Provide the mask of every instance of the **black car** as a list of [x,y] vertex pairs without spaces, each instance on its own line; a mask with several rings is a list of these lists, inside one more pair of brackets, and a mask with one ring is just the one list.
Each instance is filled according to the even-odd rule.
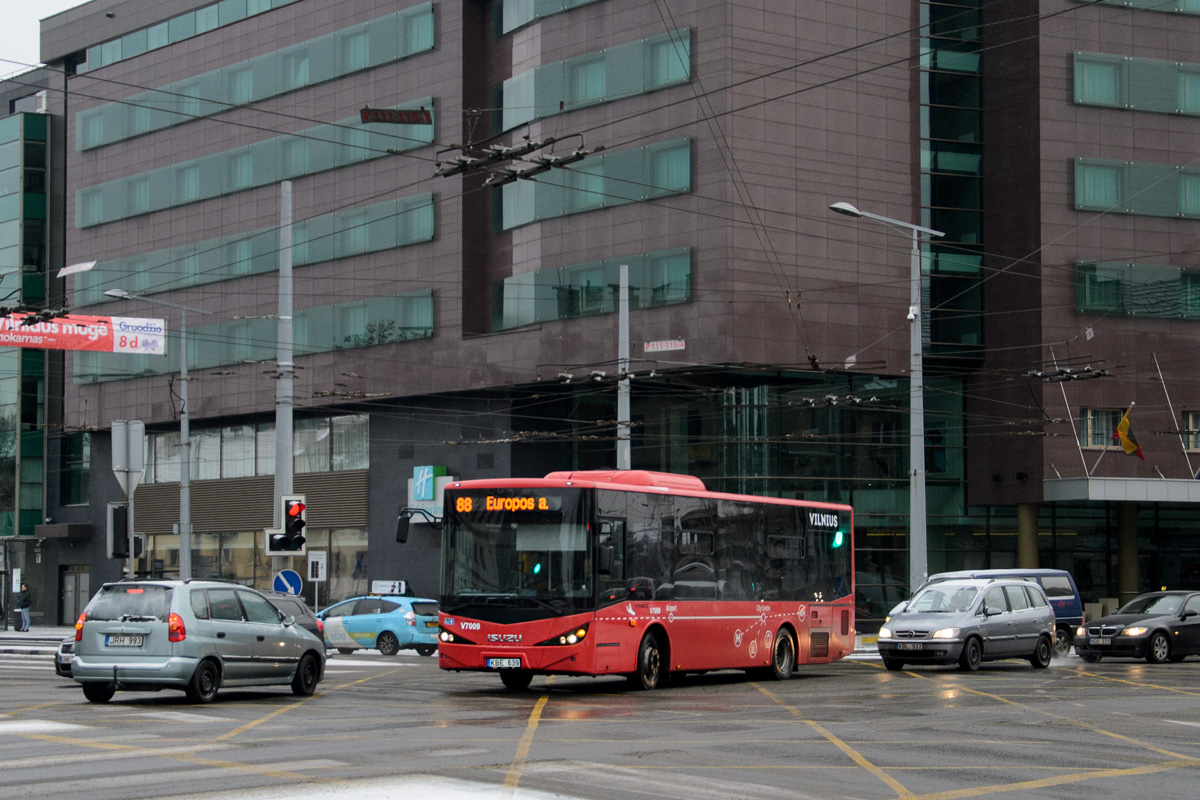
[[1151,663],[1177,662],[1190,655],[1200,654],[1200,591],[1163,591],[1140,595],[1111,615],[1087,622],[1077,629],[1075,641],[1076,652],[1085,662],[1094,663],[1105,657],[1144,658]]
[[293,616],[295,624],[309,631],[319,640],[324,641],[323,623],[315,615],[302,599],[294,595],[275,592],[261,592],[282,614]]
[[56,674],[68,678],[72,677],[72,659],[74,651],[75,640],[73,635],[61,640],[54,658],[54,665]]

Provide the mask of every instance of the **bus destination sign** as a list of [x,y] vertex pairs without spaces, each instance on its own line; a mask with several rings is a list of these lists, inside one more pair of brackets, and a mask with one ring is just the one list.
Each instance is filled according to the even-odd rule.
[[512,512],[531,511],[560,511],[562,506],[560,497],[539,495],[517,496],[487,495],[479,496],[455,496],[455,512],[462,513],[504,511]]
[[386,123],[416,125],[427,125],[432,124],[432,118],[430,112],[423,107],[419,109],[382,109],[365,107],[360,110],[360,119],[363,124],[374,123]]

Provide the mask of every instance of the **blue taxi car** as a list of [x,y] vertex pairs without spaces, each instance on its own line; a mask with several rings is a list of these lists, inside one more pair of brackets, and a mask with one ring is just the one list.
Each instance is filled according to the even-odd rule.
[[436,600],[399,595],[376,595],[372,594],[349,599],[328,607],[316,615],[323,621],[326,644],[344,655],[360,649],[378,649],[382,654],[391,656],[404,649],[413,649],[423,656],[430,656],[437,651],[438,609]]

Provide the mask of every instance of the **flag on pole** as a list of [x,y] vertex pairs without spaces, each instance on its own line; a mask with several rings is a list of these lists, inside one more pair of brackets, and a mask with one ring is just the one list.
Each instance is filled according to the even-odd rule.
[[1125,454],[1130,455],[1136,454],[1141,460],[1145,460],[1144,455],[1131,429],[1131,425],[1128,418],[1129,412],[1132,408],[1132,404],[1129,409],[1127,409],[1112,436],[1113,439],[1118,439]]

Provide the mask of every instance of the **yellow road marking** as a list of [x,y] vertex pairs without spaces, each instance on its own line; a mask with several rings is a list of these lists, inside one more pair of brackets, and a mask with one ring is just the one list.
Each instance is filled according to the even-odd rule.
[[854,748],[815,721],[807,719],[796,709],[757,683],[752,683],[758,690],[837,747],[857,764],[872,774],[894,791],[898,797],[907,798],[912,798],[914,794],[879,767],[873,764]]
[[520,740],[512,763],[506,775],[504,786],[508,789],[514,789],[518,786],[523,769],[526,763],[533,737],[540,721],[542,712],[549,699],[549,694],[543,694],[538,700],[530,715],[525,732]]
[[912,800],[960,800],[964,798],[974,798],[994,794],[1026,791],[1101,779],[1147,775],[1174,769],[1193,767],[1200,765],[1200,761],[1193,759],[1180,759],[1180,760],[1123,769],[1097,770],[1067,775],[1020,782],[976,787],[919,796]]
[[1200,692],[1191,691],[1147,683],[1133,681],[1101,675],[1077,669],[1075,672],[1080,675],[1108,681],[1126,684],[1134,687],[1155,689],[1192,696],[1200,696]]

